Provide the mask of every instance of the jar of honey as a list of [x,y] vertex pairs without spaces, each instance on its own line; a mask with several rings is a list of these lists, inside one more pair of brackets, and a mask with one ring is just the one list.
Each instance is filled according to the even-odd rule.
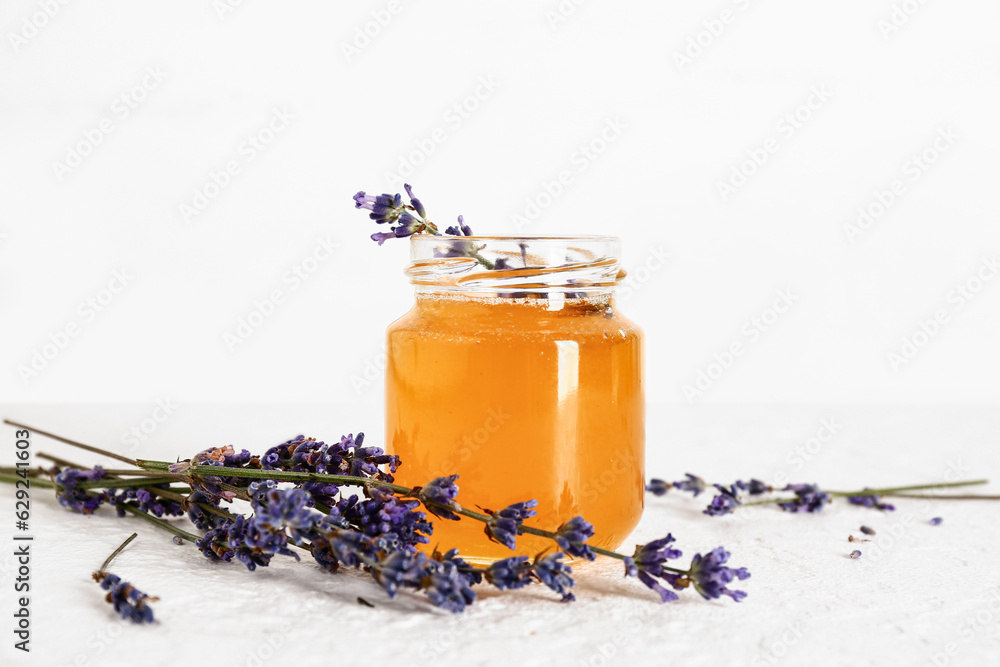
[[[641,518],[644,495],[644,429],[643,331],[619,312],[614,300],[615,286],[624,274],[620,269],[620,239],[601,236],[523,238],[411,236],[411,262],[406,272],[416,290],[415,306],[387,330],[386,435],[389,450],[402,459],[396,482],[417,487],[437,477],[458,474],[459,503],[471,509],[499,510],[514,502],[538,499],[537,515],[524,524],[550,530],[579,514],[596,527],[590,544],[613,550],[625,540]],[[514,555],[534,555],[554,544],[533,535],[521,535],[515,552],[488,539],[480,522],[436,520],[429,548],[460,549],[462,557],[479,564]]]

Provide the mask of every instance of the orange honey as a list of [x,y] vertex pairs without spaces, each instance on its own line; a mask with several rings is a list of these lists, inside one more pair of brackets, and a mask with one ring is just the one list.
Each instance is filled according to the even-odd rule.
[[[387,330],[386,435],[390,450],[403,460],[395,479],[401,484],[414,487],[440,476],[459,474],[459,503],[468,508],[499,510],[514,502],[538,499],[537,515],[525,523],[552,531],[571,517],[581,514],[596,527],[592,545],[616,549],[627,537],[640,520],[643,506],[644,438],[643,335],[641,329],[616,311],[612,290],[584,297],[568,294],[512,296],[418,291],[415,307]],[[487,539],[481,522],[465,518],[454,522],[432,517],[435,531],[427,548],[459,548],[464,558],[480,563],[516,555],[532,555],[554,546],[554,542],[532,535],[520,535],[516,552]]]

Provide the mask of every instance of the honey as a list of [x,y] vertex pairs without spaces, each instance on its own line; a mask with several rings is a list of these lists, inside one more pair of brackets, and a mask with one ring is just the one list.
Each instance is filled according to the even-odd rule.
[[[616,311],[613,289],[573,292],[495,293],[418,290],[415,307],[387,330],[386,431],[389,448],[403,460],[395,478],[400,485],[417,486],[437,477],[458,473],[459,503],[468,508],[499,510],[515,502],[536,498],[538,515],[524,524],[550,530],[580,514],[596,527],[589,544],[616,549],[637,525],[643,509],[644,439],[643,335],[640,328]],[[550,540],[530,535],[520,535],[516,552],[487,539],[482,523],[469,519],[450,521],[433,517],[435,530],[427,549],[459,548],[464,559],[482,563],[515,555],[532,555],[555,546]]]

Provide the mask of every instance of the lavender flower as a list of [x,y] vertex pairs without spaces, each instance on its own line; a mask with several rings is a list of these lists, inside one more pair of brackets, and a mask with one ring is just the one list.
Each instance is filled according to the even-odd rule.
[[513,550],[516,546],[516,536],[521,534],[522,521],[538,514],[532,509],[538,505],[538,501],[533,499],[528,501],[513,504],[493,514],[485,525],[484,531],[491,540],[502,544]]
[[287,548],[287,534],[282,530],[272,530],[258,523],[256,517],[248,519],[242,515],[238,515],[233,519],[225,521],[206,533],[196,544],[205,556],[213,560],[231,561],[234,556],[253,572],[258,566],[267,566],[275,554],[294,556],[298,561],[298,556]]
[[435,554],[435,557],[427,561],[427,572],[421,581],[421,586],[432,603],[439,607],[455,613],[460,613],[469,605],[473,603],[477,597],[471,586],[480,581],[480,574],[468,571],[468,565],[458,555],[458,550],[454,549],[444,554]]
[[657,577],[675,588],[680,575],[669,571],[665,566],[667,560],[682,557],[682,552],[669,546],[675,539],[669,534],[665,537],[643,545],[637,545],[633,556],[625,558],[625,572],[627,577],[638,577],[642,583],[659,594],[662,602],[672,601],[678,599],[676,593],[663,587],[656,581]]
[[703,479],[690,473],[685,473],[685,480],[675,482],[671,485],[680,491],[691,492],[695,498],[706,489],[707,485]]
[[404,189],[407,195],[410,200],[410,204],[420,217],[426,219],[426,215],[425,210],[420,200],[415,197],[413,193],[412,188],[409,184],[404,184]]
[[674,485],[659,478],[652,478],[645,487],[645,490],[659,497],[665,495]]
[[[182,503],[158,496],[148,489],[131,487],[118,490],[108,490],[109,502],[115,505],[119,517],[123,517],[127,514],[122,505],[130,505],[158,517],[167,516],[181,516],[186,513]],[[169,484],[161,484],[154,487],[165,490],[169,488]]]
[[234,554],[234,549],[229,546],[228,539],[228,530],[232,524],[232,520],[226,520],[215,527],[207,531],[200,539],[195,542],[196,547],[208,558],[214,561],[230,562]]
[[237,515],[229,527],[227,535],[229,546],[233,549],[235,557],[246,565],[249,570],[253,571],[258,566],[267,566],[274,555],[279,554],[291,556],[298,560],[298,555],[286,548],[288,543],[287,534],[282,530],[271,530],[259,523],[255,517],[247,519],[242,515]]
[[732,568],[725,566],[731,554],[720,546],[704,556],[697,554],[693,557],[687,576],[696,590],[706,599],[716,599],[725,594],[738,602],[746,597],[746,592],[728,589],[727,585],[735,579],[744,580],[750,577],[749,571],[744,568]]
[[455,482],[459,475],[453,475],[446,477],[440,477],[433,480],[423,487],[418,487],[414,490],[420,500],[431,513],[443,519],[452,520],[459,520],[459,516],[453,512],[462,510],[460,505],[454,500],[457,496],[459,489]]
[[129,620],[135,623],[154,623],[153,611],[147,603],[159,600],[135,588],[129,583],[121,580],[117,575],[105,572],[95,572],[93,577],[107,593],[106,599],[120,615],[122,619]]
[[511,590],[521,588],[530,584],[533,569],[526,556],[516,556],[496,561],[487,568],[485,574],[486,580],[500,590]]
[[865,495],[848,496],[848,501],[852,504],[856,505],[884,511],[895,511],[895,506],[890,503],[881,502],[881,496],[865,494]]
[[401,194],[384,194],[376,196],[367,195],[364,191],[360,191],[353,196],[356,208],[370,210],[369,218],[379,224],[392,223],[405,211]]
[[731,513],[734,509],[742,504],[737,494],[737,487],[734,485],[728,488],[718,484],[712,485],[720,492],[711,502],[703,512],[704,514],[712,516],[719,516]]
[[93,493],[85,489],[76,488],[79,483],[99,480],[105,478],[105,473],[100,465],[88,470],[73,468],[67,468],[58,473],[54,479],[57,490],[56,496],[61,505],[73,511],[84,514],[91,514],[104,502],[108,500],[108,495],[104,492]]
[[735,482],[735,486],[740,489],[748,492],[750,496],[760,495],[772,490],[772,488],[764,482],[752,478],[749,482],[745,482],[738,480]]
[[473,236],[473,232],[469,226],[464,223],[464,217],[460,214],[458,217],[458,225],[449,227],[446,229],[445,234],[453,236]]
[[355,530],[334,527],[337,520],[328,521],[329,517],[325,517],[321,523],[320,531],[312,538],[312,554],[315,560],[325,569],[330,572],[336,572],[341,564],[356,567],[367,561],[374,562],[377,558],[372,543],[372,539]]
[[[228,445],[222,447],[212,448],[204,450],[188,460],[178,462],[169,466],[169,472],[188,472],[192,466],[213,466],[223,468],[245,468],[260,469],[259,459],[244,449],[237,454],[232,446]],[[250,484],[251,480],[240,477],[236,477],[197,475],[189,474],[192,489],[202,491],[211,501],[216,502],[220,500],[232,501],[236,497],[236,492],[230,489],[222,489],[223,484],[235,487],[244,488]]]
[[184,503],[187,507],[188,518],[197,528],[207,531],[217,527],[226,520],[225,518],[202,508],[201,505],[210,505],[217,508],[219,507],[218,502],[213,502],[210,498],[200,491],[195,490],[186,498]]
[[373,570],[373,575],[378,583],[383,586],[390,598],[394,598],[401,587],[420,588],[420,582],[428,568],[428,557],[422,552],[396,551],[385,557]]
[[932,526],[936,526],[940,525],[943,521],[943,517],[935,517],[931,519],[930,518],[929,524]]
[[594,553],[586,543],[594,534],[594,527],[581,516],[576,516],[559,526],[556,532],[555,540],[561,549],[569,556],[593,561],[596,557]]
[[779,507],[786,511],[795,512],[806,512],[817,513],[821,511],[826,504],[830,502],[830,497],[827,493],[820,490],[818,486],[814,484],[789,484],[782,490],[789,491],[793,491],[797,497],[789,502],[778,503]]
[[863,553],[859,550],[855,550],[850,553],[850,558],[853,559],[857,559],[861,557]]
[[416,545],[429,542],[429,537],[433,532],[433,525],[426,520],[426,514],[415,509],[421,505],[417,500],[405,501],[400,499],[390,490],[383,487],[372,486],[366,489],[369,498],[361,500],[356,496],[345,498],[336,505],[337,512],[348,524],[375,540],[375,546],[382,551],[395,551],[401,549],[414,552]]
[[[355,207],[371,211],[369,217],[377,223],[390,225],[390,231],[372,234],[371,238],[381,245],[388,239],[406,237],[431,229],[427,220],[423,205],[413,194],[411,186],[407,183],[404,188],[410,201],[409,205],[405,205],[400,194],[393,195],[387,194],[376,196],[367,195],[363,190],[354,195]],[[418,217],[411,214],[408,210],[416,212]]]
[[305,490],[297,488],[287,489],[280,489],[258,482],[254,482],[248,490],[253,497],[254,521],[257,527],[272,533],[282,532],[287,528],[295,544],[301,545],[309,538],[321,516],[311,509],[315,504],[311,497]]
[[571,576],[572,568],[560,561],[565,555],[557,551],[543,557],[539,556],[534,559],[534,573],[541,583],[562,596],[562,602],[569,602],[574,601],[575,597],[568,589],[573,587],[575,583]]
[[[357,436],[350,434],[342,437],[339,442],[327,443],[300,435],[270,449],[261,458],[261,467],[266,470],[282,470],[323,474],[337,474],[354,476],[392,483],[392,474],[399,465],[399,457],[385,454],[379,447],[363,447],[364,434],[359,432]],[[333,505],[339,490],[338,484],[323,481],[302,483],[301,487],[311,494],[315,501],[324,505]],[[390,474],[379,470],[379,465],[388,465]]]
[[875,535],[876,531],[873,529],[865,525],[860,526],[860,530],[863,534],[870,535]]

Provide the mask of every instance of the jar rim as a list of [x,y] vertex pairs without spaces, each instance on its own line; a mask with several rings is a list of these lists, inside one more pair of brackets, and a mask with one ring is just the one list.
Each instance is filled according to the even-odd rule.
[[481,236],[415,235],[411,237],[410,262],[405,273],[418,291],[448,291],[512,296],[524,293],[593,296],[610,293],[624,274],[621,270],[621,239],[607,235],[552,236]]

